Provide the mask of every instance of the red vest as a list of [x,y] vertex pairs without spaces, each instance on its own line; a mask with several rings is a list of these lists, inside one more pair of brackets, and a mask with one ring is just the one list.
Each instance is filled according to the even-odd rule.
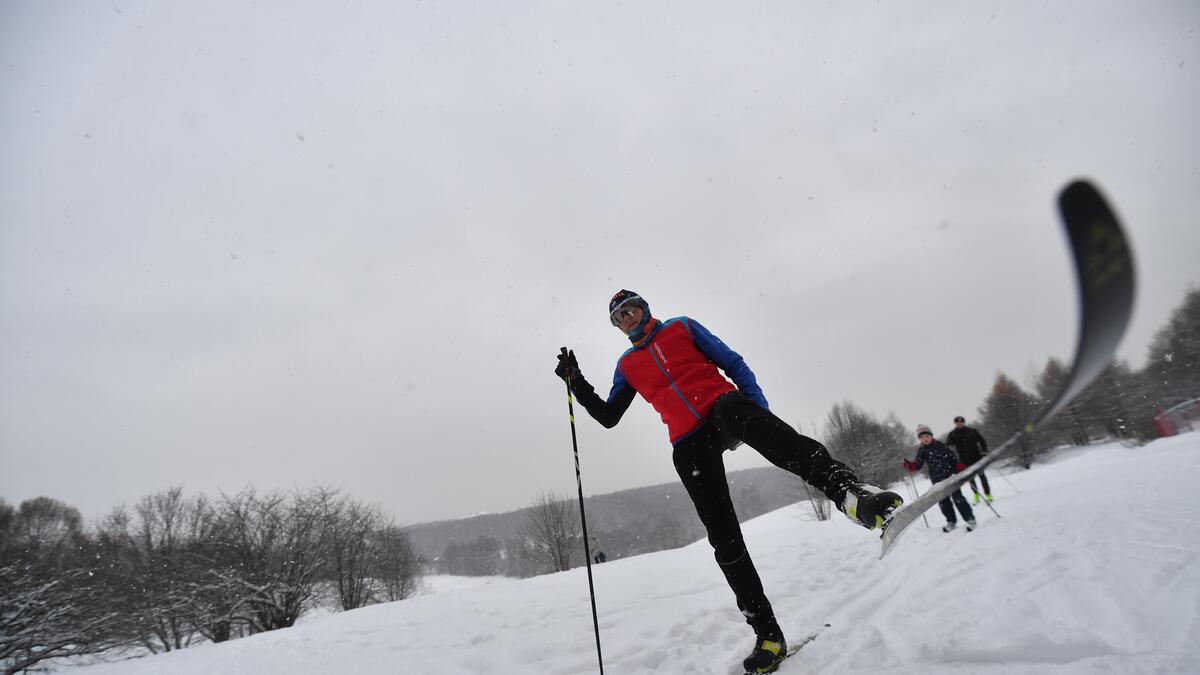
[[655,408],[668,428],[671,444],[675,443],[702,425],[709,415],[717,398],[721,395],[737,389],[720,372],[717,367],[695,344],[686,324],[678,320],[668,320],[646,343],[629,350],[620,360],[618,366],[622,374],[631,386]]

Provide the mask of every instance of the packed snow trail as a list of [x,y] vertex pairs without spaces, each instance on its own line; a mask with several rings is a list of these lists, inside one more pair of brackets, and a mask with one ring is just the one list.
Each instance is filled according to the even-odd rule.
[[[1020,494],[997,474],[990,480],[1002,520],[980,507],[978,531],[942,534],[940,512],[929,513],[931,529],[917,522],[889,557],[879,561],[877,537],[835,513],[833,521],[815,522],[807,503],[789,506],[744,524],[746,537],[784,630],[797,637],[828,621],[833,626],[780,667],[781,675],[821,673],[1003,674],[1056,673],[1200,673],[1200,530],[1193,477],[1200,475],[1200,434],[1189,434],[1131,448],[1114,444],[1062,451],[1053,461],[1008,475]],[[98,665],[78,671],[82,675],[173,673],[179,675],[334,673],[371,674],[596,673],[597,665],[584,569],[433,594],[314,619],[293,628],[137,660]],[[594,566],[606,674],[732,673],[753,641],[704,541],[679,549]]]

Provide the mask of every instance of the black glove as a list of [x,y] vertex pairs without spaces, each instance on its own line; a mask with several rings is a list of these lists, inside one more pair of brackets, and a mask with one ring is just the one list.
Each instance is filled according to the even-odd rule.
[[582,381],[583,377],[572,349],[570,352],[566,347],[563,347],[558,357],[558,364],[555,370],[555,374],[560,378],[568,380],[572,384]]

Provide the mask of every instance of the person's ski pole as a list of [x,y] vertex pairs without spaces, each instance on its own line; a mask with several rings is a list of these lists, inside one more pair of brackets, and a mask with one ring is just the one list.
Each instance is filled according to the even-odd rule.
[[[600,675],[604,674],[600,636],[591,564],[591,558],[589,540],[587,531],[578,447],[575,427],[570,378],[569,372],[564,379],[567,390],[568,409],[575,463],[581,520],[589,589]],[[568,353],[567,347],[562,347],[561,351],[565,357]]]
[[[908,477],[908,481],[911,493],[913,494],[913,500],[915,501],[918,499],[919,495],[915,485],[915,480],[913,477],[911,472],[909,472]],[[928,529],[930,527],[925,513],[922,513],[922,517],[925,524]]]
[[998,518],[1001,517],[989,500],[985,498],[983,502]]

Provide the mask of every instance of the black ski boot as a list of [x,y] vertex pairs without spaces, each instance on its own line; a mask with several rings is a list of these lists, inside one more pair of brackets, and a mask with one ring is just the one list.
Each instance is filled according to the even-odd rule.
[[838,504],[839,509],[850,518],[868,529],[872,530],[884,524],[894,510],[898,508],[903,504],[903,500],[898,494],[869,485],[856,483],[847,486],[846,492],[841,504]]
[[787,645],[781,630],[775,622],[761,629],[756,629],[756,642],[753,650],[743,663],[747,675],[753,674],[770,673],[776,671],[781,663],[787,655]]

